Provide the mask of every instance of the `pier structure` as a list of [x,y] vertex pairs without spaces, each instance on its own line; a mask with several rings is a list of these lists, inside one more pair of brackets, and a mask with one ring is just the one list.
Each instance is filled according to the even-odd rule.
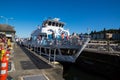
[[51,62],[48,60],[38,55],[33,51],[29,49],[25,48],[21,46],[18,46],[14,48],[14,53],[11,54],[10,63],[11,63],[9,67],[10,67],[10,69],[8,73],[10,75],[7,77],[12,77],[13,79],[14,80],[29,80],[33,79],[34,80],[39,80],[37,79],[42,80],[64,80],[62,76],[63,70],[62,66],[58,63],[57,62],[55,63]]

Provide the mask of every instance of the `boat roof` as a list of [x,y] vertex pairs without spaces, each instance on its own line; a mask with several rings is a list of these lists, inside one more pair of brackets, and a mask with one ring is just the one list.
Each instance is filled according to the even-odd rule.
[[49,21],[58,23],[65,24],[64,22],[58,21],[53,19],[49,19],[44,22],[49,22]]

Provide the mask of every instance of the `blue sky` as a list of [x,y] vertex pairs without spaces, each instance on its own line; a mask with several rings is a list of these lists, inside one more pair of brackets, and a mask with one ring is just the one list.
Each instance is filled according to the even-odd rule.
[[[43,20],[47,19],[48,17],[52,17],[52,18],[56,17],[62,19],[60,20],[66,23],[65,28],[70,30],[70,33],[74,32],[81,33],[85,33],[87,32],[87,28],[90,28],[91,32],[93,30],[99,31],[104,29],[102,28],[111,29],[109,28],[116,29],[120,28],[120,0],[0,0],[0,16],[3,16],[9,18],[13,17],[15,19],[13,20],[9,20],[8,23],[13,26],[15,27],[16,33],[19,37],[29,37],[32,31],[36,29],[37,27],[37,25],[41,25]],[[5,22],[5,20],[1,18],[0,19],[0,24],[4,24]]]

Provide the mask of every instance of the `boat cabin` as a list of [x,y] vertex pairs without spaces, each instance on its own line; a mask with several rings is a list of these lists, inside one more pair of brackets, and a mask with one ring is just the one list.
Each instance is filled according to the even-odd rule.
[[59,21],[55,19],[51,20],[49,19],[45,21],[44,21],[42,25],[42,27],[52,26],[56,27],[60,27],[63,28],[64,24],[63,22],[59,22]]
[[44,37],[49,40],[55,38],[59,40],[61,39],[61,34],[64,33],[65,35],[69,35],[69,31],[64,29],[65,28],[63,28],[65,24],[62,22],[58,20],[60,19],[57,18],[53,18],[55,19],[48,19],[44,21],[43,20],[42,26],[43,27],[39,28],[32,33],[31,36],[35,41],[36,39],[39,35],[42,39]]

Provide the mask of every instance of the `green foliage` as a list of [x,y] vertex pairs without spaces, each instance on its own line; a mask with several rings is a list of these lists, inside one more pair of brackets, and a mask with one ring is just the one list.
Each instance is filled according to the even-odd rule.
[[90,31],[92,32],[89,34],[93,35],[91,34],[96,34],[105,33],[103,34],[108,33],[120,33],[120,28],[118,29],[112,29],[106,30],[106,28],[103,29],[103,30],[96,32],[96,30],[94,31]]

